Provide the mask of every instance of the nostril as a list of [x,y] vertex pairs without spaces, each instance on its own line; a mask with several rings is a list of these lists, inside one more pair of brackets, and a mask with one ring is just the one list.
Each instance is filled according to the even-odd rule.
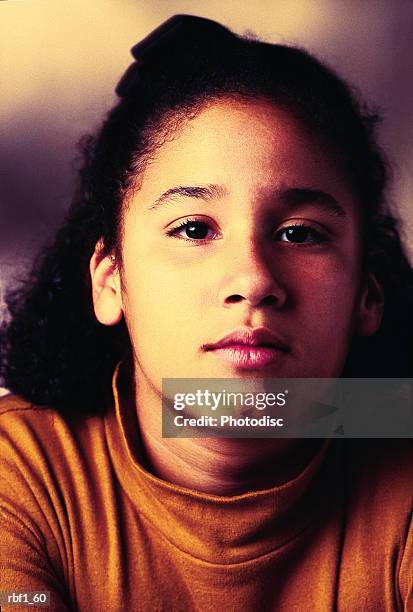
[[[260,300],[260,305],[267,306],[273,306],[277,304],[277,299],[274,295],[269,295]],[[247,298],[245,298],[241,295],[237,294],[235,294],[228,296],[226,300],[226,303],[237,303],[243,301]],[[247,299],[247,301],[251,301],[249,300]]]

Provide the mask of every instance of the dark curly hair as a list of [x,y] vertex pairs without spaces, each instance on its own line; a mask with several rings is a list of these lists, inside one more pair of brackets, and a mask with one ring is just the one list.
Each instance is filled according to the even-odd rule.
[[96,321],[92,305],[89,264],[96,243],[101,237],[105,254],[113,252],[121,262],[120,244],[122,209],[126,195],[137,185],[143,168],[155,150],[183,119],[199,111],[207,101],[218,97],[264,98],[287,110],[318,135],[347,176],[362,206],[364,239],[364,269],[373,271],[384,288],[385,306],[382,326],[377,334],[368,338],[354,338],[343,376],[411,376],[413,371],[412,324],[409,310],[413,303],[413,273],[403,249],[396,220],[384,198],[388,174],[386,164],[375,140],[375,131],[379,118],[357,100],[356,94],[335,73],[305,51],[294,47],[265,43],[253,39],[236,36],[221,26],[210,22],[202,33],[192,27],[193,37],[177,32],[172,41],[164,37],[160,43],[135,47],[136,56],[142,50],[143,61],[133,63],[117,88],[121,98],[108,115],[97,135],[82,140],[84,163],[79,173],[78,185],[65,222],[52,245],[41,253],[27,282],[6,298],[12,320],[3,326],[0,361],[1,373],[7,387],[35,404],[46,405],[81,415],[104,410],[111,401],[110,384],[115,365],[120,359],[130,359],[130,343],[124,321],[111,328]]

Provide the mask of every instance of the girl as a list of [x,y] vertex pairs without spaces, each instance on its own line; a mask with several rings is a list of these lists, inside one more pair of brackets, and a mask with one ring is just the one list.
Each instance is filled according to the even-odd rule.
[[[345,83],[313,57],[299,49],[238,37],[213,21],[177,15],[132,49],[135,61],[118,84],[119,101],[96,136],[85,144],[85,163],[67,221],[37,267],[30,286],[9,300],[13,320],[4,334],[2,369],[7,386],[15,393],[1,403],[1,591],[49,591],[53,610],[346,610],[406,610],[413,606],[412,573],[413,549],[411,520],[413,461],[411,445],[403,441],[165,438],[161,435],[162,378],[336,378],[342,376],[409,376],[412,370],[411,343],[399,344],[406,331],[412,273],[401,246],[394,218],[385,209],[386,168],[373,136],[376,118],[359,106]],[[397,303],[398,328],[390,304]]]

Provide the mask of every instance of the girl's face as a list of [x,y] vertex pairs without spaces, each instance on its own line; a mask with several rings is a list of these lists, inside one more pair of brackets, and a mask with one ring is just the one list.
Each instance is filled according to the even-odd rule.
[[[212,103],[182,125],[176,135],[160,146],[145,171],[141,186],[125,207],[122,246],[123,261],[122,284],[110,260],[96,257],[92,268],[95,308],[98,319],[108,324],[117,322],[123,310],[134,351],[137,381],[143,376],[158,391],[163,378],[339,377],[354,333],[373,334],[380,322],[380,308],[371,294],[372,280],[364,282],[361,277],[361,218],[359,205],[349,185],[325,147],[293,117],[268,102],[224,99]],[[220,341],[233,332],[241,332],[224,346]]]

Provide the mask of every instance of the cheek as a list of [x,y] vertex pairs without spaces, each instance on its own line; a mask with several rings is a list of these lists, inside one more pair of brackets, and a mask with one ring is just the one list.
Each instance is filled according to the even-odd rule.
[[158,258],[141,253],[125,261],[124,269],[125,273],[124,284],[125,288],[123,301],[125,314],[135,345],[149,336],[158,338],[163,343],[167,343],[168,339],[172,339],[183,326],[194,325],[201,315],[201,310],[205,305],[209,284],[204,275],[197,273],[188,266],[181,265],[177,266],[170,262],[166,263]]
[[301,273],[296,270],[294,287],[291,286],[291,293],[295,296],[297,309],[300,313],[299,320],[311,322],[318,331],[316,337],[321,335],[333,338],[340,336],[340,331],[348,334],[351,329],[357,304],[359,274],[357,265],[345,265],[341,259],[327,259],[317,262],[313,260],[311,264],[303,268]]

